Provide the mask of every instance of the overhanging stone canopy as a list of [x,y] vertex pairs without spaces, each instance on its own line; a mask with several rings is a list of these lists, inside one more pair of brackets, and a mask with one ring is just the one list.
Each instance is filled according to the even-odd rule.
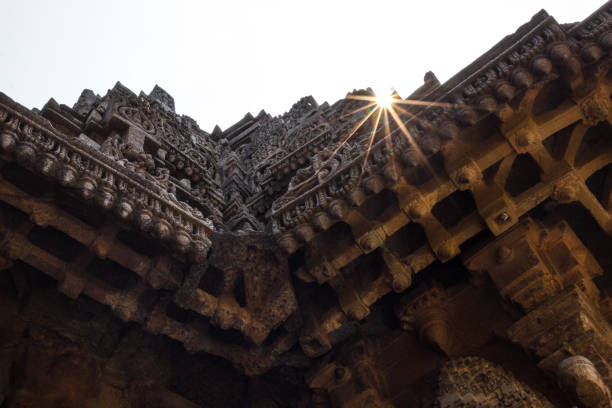
[[[583,22],[561,25],[543,10],[443,85],[429,72],[423,86],[406,99],[426,102],[398,110],[398,120],[377,128],[364,101],[349,98],[319,105],[311,96],[300,99],[285,115],[249,114],[227,130],[202,131],[191,117],[175,113],[174,99],[160,87],[138,95],[118,83],[102,97],[86,89],[72,109],[51,99],[40,111],[28,109],[0,94],[0,254],[6,325],[0,325],[7,351],[0,361],[0,403],[10,407],[47,406],[228,406],[277,407],[455,407],[459,406],[516,407],[610,407],[612,380],[612,138],[611,97],[612,3],[608,2]],[[60,301],[43,291],[46,285],[68,297],[71,306],[107,317],[90,318],[86,332],[70,317],[41,318]],[[45,382],[23,350],[53,360],[56,347],[74,364],[64,371],[49,363],[65,388]],[[177,342],[137,354],[157,368],[153,370],[128,368],[121,359],[153,339],[168,338]],[[203,395],[192,382],[201,372],[223,366],[228,360],[238,372],[220,371],[219,378],[209,378]],[[244,384],[243,394],[219,391],[215,400],[205,397],[222,382]],[[108,329],[114,347],[88,342]],[[161,361],[168,349],[175,358]],[[370,89],[351,94],[369,96]]]

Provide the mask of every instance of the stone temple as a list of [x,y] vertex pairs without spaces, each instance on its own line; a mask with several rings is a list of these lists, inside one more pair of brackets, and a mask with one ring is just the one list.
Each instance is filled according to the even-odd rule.
[[[543,10],[444,84],[429,72],[423,85],[407,98],[422,102],[384,110],[352,96],[330,105],[305,96],[281,116],[249,114],[227,130],[202,131],[191,117],[175,113],[173,97],[160,87],[138,95],[118,83],[102,97],[86,89],[72,108],[51,99],[41,110],[25,108],[2,93],[0,107],[0,408],[58,407],[283,408],[612,407],[612,1],[581,22],[561,25]],[[391,121],[375,120],[376,109],[396,112]],[[367,99],[370,89],[350,93]]]

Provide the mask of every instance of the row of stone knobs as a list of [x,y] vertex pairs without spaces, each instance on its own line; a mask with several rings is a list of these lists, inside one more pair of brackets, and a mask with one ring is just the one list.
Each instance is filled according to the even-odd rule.
[[61,161],[50,151],[38,153],[37,147],[34,143],[19,136],[22,132],[19,121],[14,118],[5,123],[0,137],[0,147],[3,153],[13,155],[16,161],[22,165],[36,167],[43,175],[57,179],[62,186],[76,188],[83,199],[88,200],[92,199],[102,208],[106,210],[112,210],[120,219],[133,221],[139,229],[153,234],[156,238],[166,241],[174,248],[183,253],[188,253],[195,262],[204,260],[210,246],[210,242],[204,233],[194,240],[189,232],[181,228],[173,228],[172,224],[163,217],[155,216],[151,210],[139,204],[135,198],[129,197],[122,197],[117,199],[116,191],[108,181],[87,173],[79,171],[74,165]]

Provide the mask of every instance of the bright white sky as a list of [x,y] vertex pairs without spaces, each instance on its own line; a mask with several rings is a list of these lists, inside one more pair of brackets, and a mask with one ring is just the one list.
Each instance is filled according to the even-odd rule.
[[605,0],[509,0],[505,1],[373,0],[232,1],[80,0],[3,1],[1,7],[0,90],[25,106],[41,108],[50,97],[71,107],[85,87],[102,95],[119,80],[134,92],[150,92],[156,83],[174,96],[177,112],[191,116],[208,132],[218,123],[223,130],[250,112],[257,114],[262,108],[274,115],[283,113],[302,96],[313,95],[318,102],[334,102],[353,90],[372,86],[375,90],[393,87],[404,97],[421,85],[424,73],[431,69],[443,82],[544,8],[562,24],[582,20],[603,4]]

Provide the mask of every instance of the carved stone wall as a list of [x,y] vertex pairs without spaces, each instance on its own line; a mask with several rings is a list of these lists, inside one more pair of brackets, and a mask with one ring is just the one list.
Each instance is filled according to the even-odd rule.
[[[356,91],[332,105],[304,96],[285,115],[249,114],[228,129],[206,132],[190,117],[176,113],[173,97],[160,87],[137,95],[119,83],[102,96],[86,89],[72,108],[51,99],[40,111],[28,109],[0,94],[0,272],[7,324],[2,327],[2,347],[0,404],[8,406],[275,406],[315,407],[470,406],[609,406],[612,383],[612,141],[611,97],[612,3],[608,2],[580,23],[560,25],[543,10],[447,82],[441,84],[430,71],[422,87],[384,111],[373,102],[371,89]],[[106,316],[104,321],[82,318],[56,306],[60,302]],[[221,390],[209,401],[195,379],[207,369],[206,386]],[[158,345],[131,360],[125,356],[148,343]],[[235,395],[222,385],[232,383],[241,391]],[[89,335],[101,344],[83,346]],[[171,363],[162,358],[167,351],[177,360]],[[80,332],[93,323],[94,332]]]

